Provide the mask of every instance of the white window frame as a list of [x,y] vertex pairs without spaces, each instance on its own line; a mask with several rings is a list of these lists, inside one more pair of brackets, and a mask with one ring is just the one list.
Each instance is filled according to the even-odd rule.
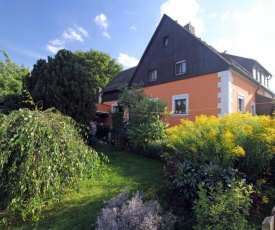
[[253,116],[256,115],[256,104],[253,102],[251,102],[251,113]]
[[153,70],[149,70],[148,73],[148,80],[149,82],[153,82],[157,80],[157,69],[151,69]]
[[147,100],[155,102],[158,101],[158,98],[150,98]]
[[[181,60],[183,61],[176,62],[175,65],[175,76],[181,75],[186,73],[186,60]],[[183,66],[184,63],[184,69],[183,69],[182,65]],[[181,67],[178,68],[178,66],[179,66]],[[179,68],[179,72],[178,71]]]
[[115,112],[115,107],[119,106],[118,105],[117,103],[113,104],[112,105],[112,112]]
[[[184,116],[189,115],[189,95],[187,94],[183,94],[179,95],[176,95],[172,96],[172,109],[173,113],[172,116]],[[175,105],[175,101],[177,100],[181,100],[184,99],[186,100],[186,109],[185,113],[175,113],[176,106]]]
[[115,104],[112,104],[112,110],[111,110],[113,113],[117,111],[115,111],[116,107],[118,107],[118,104],[117,103],[113,103]]
[[[246,113],[245,112],[245,96],[241,94],[238,94],[238,103],[237,104],[238,108],[238,112]],[[242,104],[240,109],[240,100],[244,101],[243,102],[243,106]]]
[[166,47],[169,45],[169,36],[167,35],[168,36],[164,36],[163,39],[163,46]]

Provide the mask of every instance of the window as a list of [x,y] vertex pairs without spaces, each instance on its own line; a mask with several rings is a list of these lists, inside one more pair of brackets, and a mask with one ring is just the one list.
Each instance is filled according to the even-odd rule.
[[259,81],[260,73],[258,69],[256,72],[256,80]]
[[244,99],[245,99],[243,95],[238,95],[238,111],[241,112],[245,113],[245,103]]
[[163,46],[166,47],[169,45],[169,37],[168,36],[164,36],[163,39]]
[[155,102],[158,101],[158,98],[150,98],[147,100]]
[[175,65],[175,74],[176,76],[179,75],[186,73],[186,62],[185,60],[183,61],[177,62]]
[[119,112],[123,112],[123,108],[122,105],[114,104],[112,104],[112,112],[114,113]]
[[254,67],[253,69],[253,78],[256,79],[257,79],[256,75],[257,75],[256,69]]
[[172,96],[172,108],[174,115],[187,115],[188,113],[188,94],[181,94],[183,95],[178,95]]
[[149,77],[148,75],[149,80],[148,78],[149,82],[151,82],[156,81],[157,77],[157,70],[150,70],[148,73]]
[[256,114],[255,107],[255,103],[253,102],[251,102],[251,114],[254,115]]
[[267,86],[267,77],[266,76],[262,76],[264,77],[264,86]]

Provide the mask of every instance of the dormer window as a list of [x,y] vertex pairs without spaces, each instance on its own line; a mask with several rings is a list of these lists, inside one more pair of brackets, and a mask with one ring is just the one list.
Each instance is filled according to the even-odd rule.
[[185,74],[186,72],[186,62],[184,59],[183,61],[177,62],[175,64],[175,73],[176,77],[178,75]]
[[169,45],[169,37],[168,36],[164,36],[163,39],[163,46],[166,47]]
[[148,81],[151,82],[158,80],[157,79],[157,71],[155,68],[154,70],[150,70],[148,73]]

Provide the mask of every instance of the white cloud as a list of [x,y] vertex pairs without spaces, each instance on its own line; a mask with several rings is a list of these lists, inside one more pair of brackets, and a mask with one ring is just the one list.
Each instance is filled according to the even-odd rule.
[[74,29],[70,28],[68,28],[68,29],[64,31],[62,37],[66,40],[74,40],[82,42],[84,41],[81,35],[77,33]]
[[211,18],[215,18],[217,15],[217,13],[213,13],[208,16]]
[[221,22],[227,21],[225,20],[227,19],[229,15],[229,11],[227,11],[223,13],[220,18]]
[[54,39],[56,40],[50,40],[49,43],[55,46],[58,46],[63,45],[64,42],[63,41],[59,39]]
[[201,17],[199,17],[200,10],[202,10],[202,9],[198,3],[197,0],[168,0],[162,4],[160,8],[161,15],[166,14],[170,17],[175,20],[180,24],[184,26],[185,25],[190,22],[195,27],[195,31],[196,35],[199,35],[204,32],[204,25],[203,21]]
[[77,41],[79,42],[83,42],[84,40],[82,36],[87,37],[89,36],[88,32],[82,27],[77,27],[75,26],[76,29],[69,28],[63,32],[62,36],[59,38],[52,40],[49,41],[47,45],[46,43],[46,49],[52,53],[57,53],[60,49],[64,49],[66,44],[69,42]]
[[129,55],[121,53],[119,53],[118,62],[124,66],[126,68],[128,68],[136,66],[138,64],[139,60],[133,57],[130,57]]
[[111,36],[107,31],[107,27],[108,29],[109,23],[107,17],[103,14],[99,14],[101,15],[97,15],[94,20],[97,25],[98,25],[105,30],[102,35],[106,38],[109,39],[111,38]]
[[137,30],[136,26],[130,26],[129,29],[133,31],[137,31]]
[[[220,51],[227,50],[229,54],[232,54],[254,59],[261,63],[271,74],[275,75],[275,67],[274,63],[275,57],[275,48],[274,44],[275,38],[275,32],[273,29],[275,23],[275,19],[271,16],[275,7],[275,1],[271,0],[256,0],[249,8],[243,9],[236,9],[227,16],[228,18],[225,32],[219,37],[213,39],[212,45]],[[270,85],[272,90],[275,91],[275,77],[274,75]]]
[[109,25],[109,23],[106,16],[103,14],[99,14],[101,15],[97,15],[94,20],[96,24],[105,29],[107,29]]
[[106,31],[104,31],[103,34],[104,37],[108,39],[112,38],[111,37],[111,35]]
[[46,45],[46,49],[52,53],[54,54],[58,52],[60,50],[66,48],[62,46],[58,46]]
[[79,27],[77,28],[78,30],[83,36],[88,37],[89,36],[87,31],[82,27]]

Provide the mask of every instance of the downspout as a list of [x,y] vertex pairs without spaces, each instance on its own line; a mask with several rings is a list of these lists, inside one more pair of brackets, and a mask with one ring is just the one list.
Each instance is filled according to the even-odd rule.
[[260,82],[258,82],[258,86],[255,92],[255,103],[256,101],[255,105],[256,109],[255,107],[255,113],[257,114],[256,110],[257,112],[257,94],[259,93],[257,93],[260,88]]

